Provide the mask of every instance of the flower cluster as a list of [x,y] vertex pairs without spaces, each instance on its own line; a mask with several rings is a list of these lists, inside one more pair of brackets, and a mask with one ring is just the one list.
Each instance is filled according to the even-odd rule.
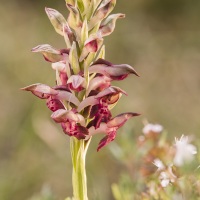
[[[192,144],[192,136],[183,135],[179,138],[171,139],[161,125],[157,124],[151,124],[147,122],[142,130],[143,134],[139,135],[138,140],[132,133],[124,135],[119,142],[119,147],[116,143],[114,148],[118,151],[112,151],[114,156],[123,164],[126,166],[126,172],[122,173],[118,183],[112,185],[113,194],[116,200],[127,199],[139,199],[143,200],[154,199],[170,199],[174,200],[181,199],[179,200],[188,199],[198,199],[200,192],[200,177],[199,168],[200,158],[197,154],[199,147]],[[200,144],[196,140],[195,144]],[[137,141],[136,144],[132,141]]]
[[39,83],[22,88],[24,90],[32,92],[35,96],[46,100],[47,107],[53,112],[51,116],[54,121],[60,124],[65,134],[75,137],[79,140],[87,140],[97,133],[104,133],[105,137],[100,142],[97,151],[106,145],[115,139],[117,130],[130,118],[139,114],[130,112],[124,113],[112,118],[111,110],[116,104],[122,95],[127,93],[120,88],[111,85],[113,80],[117,81],[125,79],[130,73],[138,76],[137,72],[130,65],[124,64],[117,65],[105,60],[105,47],[103,44],[103,38],[109,35],[114,31],[116,20],[120,18],[124,18],[124,14],[110,14],[116,4],[116,0],[100,0],[92,1],[86,0],[82,1],[66,0],[66,5],[69,12],[67,20],[57,11],[48,7],[45,10],[49,19],[57,33],[64,37],[66,48],[61,49],[57,49],[47,44],[44,44],[34,47],[31,52],[41,52],[45,60],[51,63],[52,69],[56,71],[56,86],[51,87],[47,85]]

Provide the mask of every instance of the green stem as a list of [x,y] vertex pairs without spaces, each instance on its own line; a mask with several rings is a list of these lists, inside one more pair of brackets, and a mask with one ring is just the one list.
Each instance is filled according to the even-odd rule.
[[70,143],[71,147],[71,152],[73,168],[72,178],[73,188],[73,193],[75,200],[88,200],[87,193],[87,182],[85,164],[86,153],[87,151],[86,144],[87,142],[83,140],[79,140],[74,137],[71,137]]

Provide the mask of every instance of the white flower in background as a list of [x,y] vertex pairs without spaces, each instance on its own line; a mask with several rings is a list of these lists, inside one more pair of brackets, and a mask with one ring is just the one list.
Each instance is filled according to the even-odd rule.
[[160,181],[162,187],[166,187],[170,184],[168,183],[174,183],[177,177],[175,176],[172,170],[172,165],[170,165],[167,169],[167,170],[161,172],[159,177]]
[[158,169],[157,170],[157,171],[161,171],[165,169],[165,167],[163,163],[160,159],[155,159],[153,163]]
[[148,123],[148,124],[144,126],[143,131],[144,134],[146,135],[152,132],[154,133],[158,133],[162,132],[163,128],[161,125],[157,124],[152,124]]
[[170,180],[168,174],[165,172],[161,172],[159,178],[160,178],[161,186],[163,187],[167,187],[170,182]]
[[184,163],[192,161],[194,158],[194,156],[197,152],[197,150],[195,146],[191,144],[190,143],[191,140],[190,140],[188,136],[186,136],[182,135],[180,139],[175,138],[175,143],[176,153],[174,159],[174,164],[177,166],[182,166]]

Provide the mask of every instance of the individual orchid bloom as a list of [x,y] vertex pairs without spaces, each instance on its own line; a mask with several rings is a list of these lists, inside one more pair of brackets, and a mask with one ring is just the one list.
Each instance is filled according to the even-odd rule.
[[57,123],[61,123],[62,128],[65,134],[70,135],[68,136],[73,136],[80,140],[81,139],[85,139],[86,135],[88,135],[88,129],[83,126],[84,124],[85,126],[85,121],[82,115],[81,115],[75,112],[77,111],[73,109],[68,111],[64,109],[60,109],[56,111],[51,115],[51,116],[53,120]]
[[103,37],[110,35],[114,30],[115,28],[116,20],[122,18],[126,17],[124,16],[126,15],[119,13],[121,14],[113,14],[109,16],[101,23],[98,33]]
[[66,60],[66,55],[69,54],[69,50],[68,49],[64,49],[58,50],[47,44],[42,44],[44,45],[39,45],[35,47],[30,51],[38,53],[36,52],[38,52],[42,53],[46,61],[54,63],[55,62],[63,61]]
[[47,99],[47,103],[48,107],[52,110],[54,110],[56,109],[52,107],[52,109],[50,108],[50,104],[53,103],[55,103],[59,108],[64,106],[59,106],[62,104],[58,102],[65,101],[66,101],[71,103],[77,106],[80,104],[80,103],[76,96],[70,92],[68,90],[66,87],[55,87],[55,89],[52,88],[44,84],[38,83],[36,84],[35,84],[28,86],[24,88],[21,89],[24,90],[32,92],[35,96],[36,96],[42,99]]
[[108,77],[109,78],[111,78],[113,80],[122,80],[126,78],[129,74],[136,74],[134,75],[139,76],[135,70],[134,69],[134,68],[129,65],[125,64],[118,65],[114,65],[111,63],[103,59],[98,59],[89,69],[89,73],[98,73]]
[[84,78],[80,75],[74,75],[70,76],[70,77],[67,82],[68,88],[70,88],[70,89],[78,92],[82,90],[86,87],[86,82],[85,78]]
[[92,35],[85,41],[84,46],[79,59],[80,62],[84,60],[85,56],[86,58],[88,54],[91,53],[96,53],[100,48],[103,42],[103,38],[98,35]]
[[174,164],[177,166],[181,166],[185,164],[186,163],[190,162],[194,159],[194,155],[197,154],[197,147],[192,144],[190,144],[191,140],[188,136],[186,136],[182,135],[180,139],[175,138],[175,147],[176,151],[174,159]]
[[106,76],[98,75],[96,75],[95,78],[94,78],[91,80],[86,92],[86,96],[88,96],[89,95],[91,91],[101,91],[109,87],[110,87],[110,85],[111,79]]
[[20,88],[23,90],[32,92],[34,95],[42,99],[46,99],[50,96],[54,96],[58,95],[58,91],[56,91],[56,90],[52,88],[47,85],[39,83],[35,84],[33,84],[23,88]]
[[[57,77],[57,84],[57,85],[61,85],[65,86],[67,83],[68,78],[67,71],[67,64],[68,66],[68,70],[70,74],[71,72],[71,71],[68,61],[66,62],[68,63],[66,63],[62,61],[54,63],[52,63],[52,69],[53,69],[58,73],[59,77],[59,80]],[[60,79],[60,82],[58,82],[59,81]]]
[[89,30],[90,30],[97,24],[107,17],[113,9],[116,3],[116,0],[103,0],[101,4],[96,11],[94,15],[90,21],[89,26]]
[[120,127],[124,125],[126,121],[132,117],[136,116],[140,116],[139,115],[138,113],[123,113],[119,115],[110,120],[106,123],[104,123],[104,122],[100,124],[99,128],[97,128],[97,129],[93,126],[89,128],[89,133],[88,137],[90,137],[98,133],[103,133],[107,135],[100,141],[100,142],[98,146],[97,151],[98,151],[103,147],[108,144],[115,139],[117,131]]
[[113,105],[114,104],[118,101],[122,94],[123,94],[127,95],[125,91],[124,91],[118,87],[111,86],[100,92],[96,95],[88,97],[81,102],[77,108],[78,112],[82,111],[83,109],[89,106],[93,106],[97,104],[100,104],[100,101],[102,101],[109,105]]
[[113,86],[102,91],[95,96],[91,96],[82,101],[78,107],[78,110],[79,112],[85,108],[89,106],[90,106],[89,113],[89,118],[92,119],[88,125],[88,127],[94,126],[97,130],[98,127],[99,129],[100,123],[104,122],[106,123],[110,120],[112,116],[110,111],[113,106],[114,105],[115,105],[121,96],[122,94],[126,94],[126,92],[117,87],[113,87]]

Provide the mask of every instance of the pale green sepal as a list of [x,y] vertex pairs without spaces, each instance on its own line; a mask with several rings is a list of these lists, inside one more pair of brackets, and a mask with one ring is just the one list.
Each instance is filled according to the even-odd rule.
[[93,1],[89,0],[81,0],[83,3],[86,11],[86,9],[88,9],[89,4]]
[[103,45],[100,50],[98,54],[98,55],[95,60],[97,60],[101,58],[101,59],[105,59],[105,45]]
[[88,7],[85,7],[84,2],[83,0],[77,0],[77,4],[81,14],[85,11],[83,10]]
[[100,27],[101,22],[97,23],[89,32],[89,35],[92,35],[97,33]]
[[67,4],[70,4],[74,6],[76,5],[76,0],[65,0]]
[[67,24],[66,23],[66,21],[62,14],[57,11],[57,10],[50,8],[45,8],[46,13],[50,21],[57,33],[63,36],[63,25]]
[[68,15],[68,20],[67,20],[70,27],[74,29],[75,30],[76,30],[81,26],[81,22],[79,13],[78,9],[74,6],[70,4],[67,4],[67,7],[70,12],[69,17]]
[[104,0],[99,7],[90,21],[89,25],[88,26],[90,31],[97,23],[99,23],[100,22],[108,16],[113,9],[116,3],[116,0]]
[[67,22],[65,23],[67,24],[63,25],[63,33],[66,44],[68,48],[71,48],[71,45],[74,40],[74,35]]
[[85,14],[88,20],[89,21],[93,14],[95,10],[95,2],[93,1],[92,0],[88,6],[88,8],[89,9],[85,10]]
[[94,9],[96,10],[99,5],[100,4],[102,0],[94,0],[94,5],[95,5]]
[[74,74],[78,74],[80,72],[80,68],[78,58],[76,44],[74,41],[70,50],[69,57],[69,61],[71,65],[72,71],[73,69]]
[[82,26],[81,33],[81,46],[83,47],[85,42],[88,38],[88,30],[87,19],[85,19]]
[[94,59],[96,54],[97,53],[90,53],[84,61],[84,75],[86,78],[86,84],[87,82],[86,88],[88,88],[89,84],[89,70],[88,70],[90,65]]

